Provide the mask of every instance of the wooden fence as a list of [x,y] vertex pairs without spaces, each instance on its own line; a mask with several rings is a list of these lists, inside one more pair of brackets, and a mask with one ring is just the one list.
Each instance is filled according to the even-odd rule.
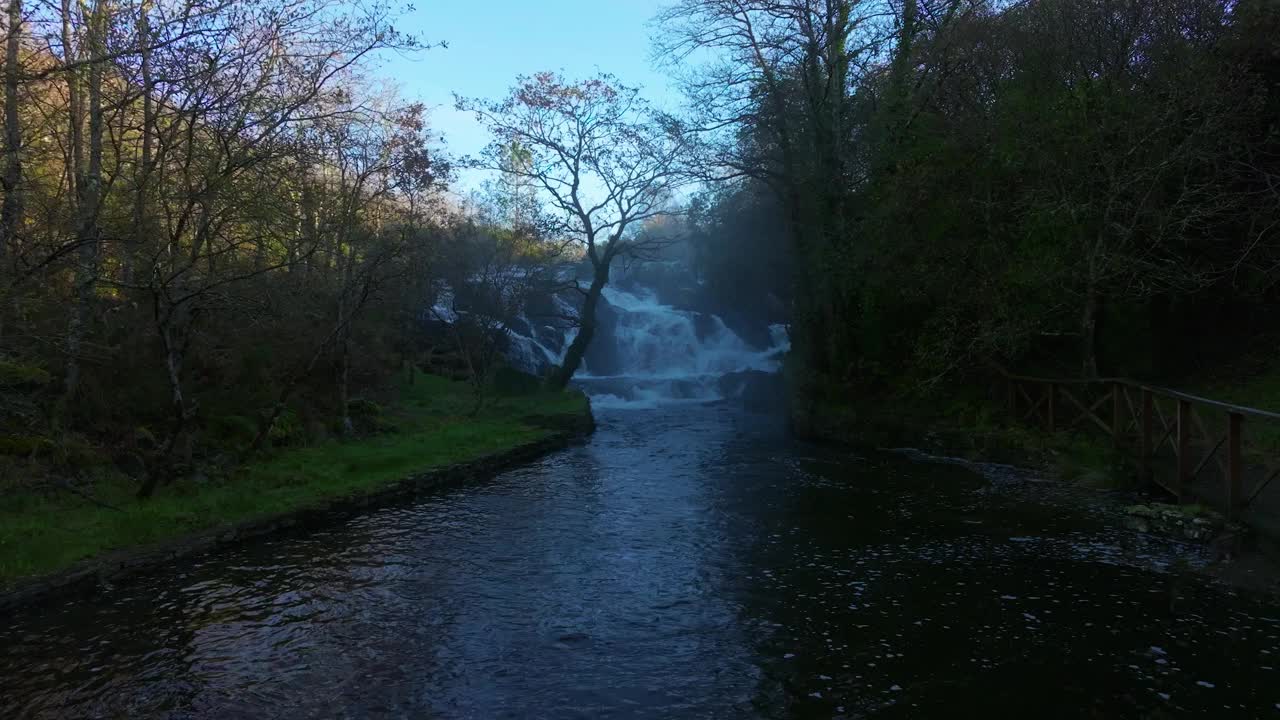
[[[1105,378],[1090,380],[1047,379],[1002,373],[1007,386],[1009,415],[1017,422],[1034,422],[1050,432],[1089,426],[1109,435],[1116,446],[1135,453],[1143,480],[1162,486],[1182,502],[1198,499],[1220,507],[1228,518],[1238,519],[1280,473],[1280,448],[1246,440],[1247,429],[1264,423],[1280,430],[1280,413],[1231,404],[1122,378]],[[1211,482],[1215,474],[1221,483],[1216,490]]]

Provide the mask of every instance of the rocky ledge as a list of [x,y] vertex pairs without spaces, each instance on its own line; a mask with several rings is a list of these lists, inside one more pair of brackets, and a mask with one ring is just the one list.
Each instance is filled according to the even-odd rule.
[[1242,529],[1227,521],[1221,514],[1199,505],[1174,505],[1157,503],[1128,506],[1125,510],[1125,523],[1127,527],[1141,532],[1158,534],[1196,542],[1209,542],[1227,533],[1238,534]]

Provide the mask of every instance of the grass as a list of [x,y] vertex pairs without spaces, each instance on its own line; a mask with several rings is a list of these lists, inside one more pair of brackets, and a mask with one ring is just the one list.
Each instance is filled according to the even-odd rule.
[[[1207,381],[1190,390],[1194,394],[1229,403],[1280,413],[1280,368],[1252,372],[1244,376],[1215,378]],[[1280,422],[1257,418],[1246,418],[1243,435],[1249,450],[1274,455],[1280,452]]]
[[[804,427],[820,438],[847,442],[897,445],[923,442],[939,444],[944,451],[976,458],[1041,466],[1057,479],[1103,489],[1132,489],[1139,478],[1132,450],[1116,450],[1109,436],[1086,424],[1073,430],[1048,433],[1033,426],[1009,422],[1002,408],[992,402],[982,386],[953,385],[939,396],[922,399],[905,392],[868,397],[851,388],[817,378],[803,408],[814,412]],[[1280,413],[1280,368],[1265,353],[1219,369],[1217,374],[1170,383],[1171,388],[1212,399]],[[1280,454],[1280,421],[1246,417],[1243,436],[1245,457],[1252,462],[1271,464]],[[1210,433],[1225,433],[1225,414],[1204,408],[1199,414]]]
[[134,499],[136,483],[120,477],[102,480],[92,490],[95,497],[120,509],[103,508],[71,493],[44,494],[28,493],[11,496],[0,510],[0,587],[25,577],[49,574],[108,551],[163,542],[201,530],[288,511],[332,498],[376,489],[413,474],[517,447],[550,435],[546,421],[585,414],[588,400],[578,392],[545,393],[491,399],[478,414],[470,415],[473,400],[468,385],[427,376],[400,388],[398,402],[386,410],[386,420],[395,428],[394,432],[348,442],[330,441],[319,445],[282,450],[225,478],[208,482],[178,481],[147,502]]
[[1009,423],[1002,408],[994,407],[979,387],[958,387],[945,394],[925,399],[905,394],[876,398],[858,397],[853,391],[829,388],[812,400],[817,411],[819,435],[828,439],[890,445],[933,443],[943,452],[965,456],[971,459],[1040,466],[1056,479],[1102,489],[1126,489],[1133,486],[1137,476],[1131,460],[1112,446],[1111,438],[1086,428],[1067,432],[1048,433],[1038,428]]

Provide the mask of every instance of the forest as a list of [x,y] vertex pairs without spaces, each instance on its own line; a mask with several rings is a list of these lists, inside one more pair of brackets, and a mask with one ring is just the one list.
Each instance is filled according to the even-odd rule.
[[[447,41],[398,33],[394,6],[329,0],[9,0],[6,16],[0,227],[0,469],[10,489],[57,475],[126,471],[142,497],[204,466],[235,467],[272,449],[378,433],[380,404],[421,371],[471,380],[471,412],[479,412],[503,367],[508,327],[520,308],[574,285],[582,296],[562,365],[537,382],[566,387],[594,336],[596,302],[618,265],[682,248],[718,305],[749,316],[784,303],[793,347],[786,365],[794,404],[822,396],[944,395],[997,367],[1073,376],[1124,375],[1172,381],[1270,352],[1280,285],[1280,6],[1270,0],[686,0],[665,3],[651,24],[655,62],[678,81],[687,102],[678,113],[648,107],[640,91],[607,74],[575,79],[549,70],[516,78],[506,99],[458,99],[494,137],[482,158],[454,157],[430,126],[426,108],[387,87],[373,60],[388,52],[432,55]],[[496,178],[466,203],[448,192],[458,167],[485,168]],[[476,308],[463,322],[440,302],[455,290]]]
[[714,48],[716,61],[686,73],[699,127],[728,128],[699,143],[708,176],[729,177],[693,209],[709,233],[705,253],[727,287],[744,272],[767,288],[774,258],[771,236],[751,232],[763,215],[786,227],[791,259],[795,381],[814,395],[834,386],[862,394],[943,395],[995,366],[1059,377],[1129,376],[1175,383],[1247,357],[1268,357],[1275,342],[1280,210],[1280,96],[1280,6],[1271,1],[1032,0],[994,3],[905,0],[898,2],[684,2],[665,12],[664,50],[677,66]]
[[0,0],[0,718],[413,717],[450,718],[1221,718],[1274,716],[1280,616],[1280,0]]
[[7,11],[3,207],[0,223],[0,452],[5,478],[35,483],[51,463],[54,473],[113,460],[141,479],[140,495],[151,494],[158,479],[184,474],[202,457],[230,453],[220,464],[233,464],[266,447],[357,433],[366,390],[382,383],[421,346],[418,330],[433,280],[461,265],[515,257],[514,234],[477,240],[481,225],[440,202],[451,169],[429,133],[422,104],[405,101],[367,70],[377,52],[424,52],[431,46],[394,29],[392,9],[379,4],[248,1],[36,3],[13,0]]

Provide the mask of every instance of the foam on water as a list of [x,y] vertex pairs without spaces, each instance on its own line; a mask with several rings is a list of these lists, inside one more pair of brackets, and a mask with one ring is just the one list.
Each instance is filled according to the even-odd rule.
[[[677,308],[660,302],[652,292],[605,288],[604,296],[618,317],[611,337],[599,333],[592,342],[615,343],[620,365],[615,372],[597,374],[585,363],[574,379],[591,395],[597,408],[651,408],[674,402],[708,402],[724,399],[718,384],[725,374],[747,371],[778,373],[782,355],[790,348],[785,325],[770,325],[771,346],[762,351],[752,347],[715,315]],[[564,350],[553,352],[535,338],[511,332],[513,360],[533,373],[562,361]],[[566,330],[562,348],[567,348],[577,330]],[[557,304],[563,311],[567,303],[557,296]]]

